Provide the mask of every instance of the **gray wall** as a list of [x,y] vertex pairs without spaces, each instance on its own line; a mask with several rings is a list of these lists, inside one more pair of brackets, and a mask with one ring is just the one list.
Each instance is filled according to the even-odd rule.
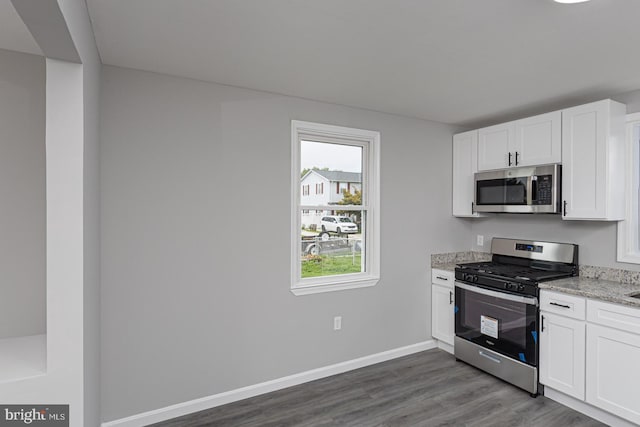
[[613,96],[612,99],[627,104],[627,113],[631,113],[640,112],[640,90],[624,93]]
[[100,317],[100,193],[99,131],[99,99],[101,64],[98,58],[83,59],[84,109],[84,123],[85,127],[84,144],[84,263],[83,267],[84,283],[84,340],[84,426],[98,426],[101,420],[100,407]]
[[[559,216],[502,214],[486,218],[468,220],[471,224],[471,234],[469,244],[473,249],[490,251],[490,245],[491,237],[509,237],[575,243],[580,245],[579,254],[580,264],[610,267],[631,270],[640,270],[640,265],[636,264],[620,263],[616,262],[617,250],[617,222],[587,221],[563,221]],[[632,113],[640,111],[640,90],[616,95],[611,98],[627,104],[627,112]],[[484,246],[479,248],[476,244],[476,238],[478,234],[485,236]]]
[[[563,221],[560,216],[500,214],[490,218],[474,219],[472,223],[472,232],[470,244],[476,250],[490,251],[490,243],[491,237],[508,237],[572,243],[579,244],[579,260],[580,264],[610,267],[632,270],[640,270],[640,265],[616,262],[617,222],[585,221]],[[475,244],[477,234],[485,235],[485,247],[479,247]]]
[[101,352],[100,323],[101,317],[100,294],[100,192],[99,131],[100,82],[102,66],[88,12],[86,2],[81,0],[58,0],[75,46],[83,64],[83,228],[83,363],[83,426],[98,426],[101,420],[100,401],[100,358]]
[[[451,127],[430,122],[127,69],[104,67],[101,104],[102,346],[103,420],[110,420],[430,339],[430,253],[466,248],[471,225],[451,217]],[[381,131],[381,281],[376,287],[297,297],[290,293],[290,120],[305,120]],[[343,315],[343,331],[331,330],[334,315]]]
[[46,332],[45,238],[45,65],[43,57],[4,50],[0,50],[0,198],[2,206],[0,210],[0,276],[2,283],[0,287],[0,338],[41,334]]

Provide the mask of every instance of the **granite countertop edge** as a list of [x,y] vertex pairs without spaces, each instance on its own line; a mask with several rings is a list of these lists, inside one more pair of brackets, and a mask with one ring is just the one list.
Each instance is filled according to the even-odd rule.
[[628,284],[606,280],[578,276],[574,277],[539,283],[539,288],[566,294],[622,305],[638,308],[640,308],[640,299],[630,297],[629,294],[640,292],[640,284]]
[[486,261],[491,259],[491,254],[485,252],[473,251],[465,251],[461,252],[452,252],[448,253],[432,254],[431,259],[431,268],[453,272],[457,264],[473,262]]
[[433,263],[431,267],[433,269],[443,270],[451,272],[454,272],[457,263],[453,263],[449,262],[450,263]]

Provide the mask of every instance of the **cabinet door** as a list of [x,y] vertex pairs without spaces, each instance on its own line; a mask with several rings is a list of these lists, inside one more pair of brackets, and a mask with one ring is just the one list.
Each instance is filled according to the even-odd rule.
[[587,378],[586,401],[591,404],[640,425],[640,393],[637,388],[640,383],[640,336],[610,328],[592,324],[588,324],[587,331]]
[[540,383],[581,400],[585,399],[585,322],[572,319],[548,313],[542,311],[541,316],[540,351]]
[[[515,166],[515,161],[514,154],[512,150],[515,145],[515,131],[514,122],[511,122],[480,129],[478,135],[478,171],[506,168],[510,166]],[[511,165],[508,157],[511,152]]]
[[563,126],[562,137],[563,141],[562,148],[563,169],[562,196],[567,205],[565,219],[580,219],[603,218],[605,214],[606,165],[607,111],[603,103],[593,103],[564,110],[562,114]]
[[515,122],[515,144],[513,150],[512,149],[515,166],[527,166],[557,163],[561,163],[561,129],[562,119],[561,112],[557,111],[520,120]]
[[461,217],[475,217],[480,215],[473,212],[472,206],[474,199],[474,175],[477,170],[477,156],[478,130],[455,135],[453,136],[453,202],[452,211],[454,216]]
[[442,341],[450,345],[454,345],[454,293],[453,288],[432,284],[432,336],[437,339]]

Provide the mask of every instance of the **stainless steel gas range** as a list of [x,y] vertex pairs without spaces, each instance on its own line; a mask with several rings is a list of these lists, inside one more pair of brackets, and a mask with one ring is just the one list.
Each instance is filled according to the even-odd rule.
[[491,245],[492,258],[490,262],[459,264],[455,270],[455,330],[454,353],[456,358],[479,368],[527,391],[533,396],[538,395],[539,282],[578,275],[578,246],[573,244],[494,238]]

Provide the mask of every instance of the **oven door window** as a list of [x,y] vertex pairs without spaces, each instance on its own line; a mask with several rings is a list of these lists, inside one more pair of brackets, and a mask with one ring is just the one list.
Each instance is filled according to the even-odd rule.
[[537,305],[504,299],[504,294],[494,291],[488,291],[496,296],[465,289],[456,286],[455,291],[456,312],[455,317],[455,334],[460,337],[530,365],[537,366]]
[[528,205],[528,200],[527,187],[528,177],[517,177],[515,178],[494,179],[488,180],[481,180],[476,182],[476,191],[477,197],[476,204],[481,205]]

